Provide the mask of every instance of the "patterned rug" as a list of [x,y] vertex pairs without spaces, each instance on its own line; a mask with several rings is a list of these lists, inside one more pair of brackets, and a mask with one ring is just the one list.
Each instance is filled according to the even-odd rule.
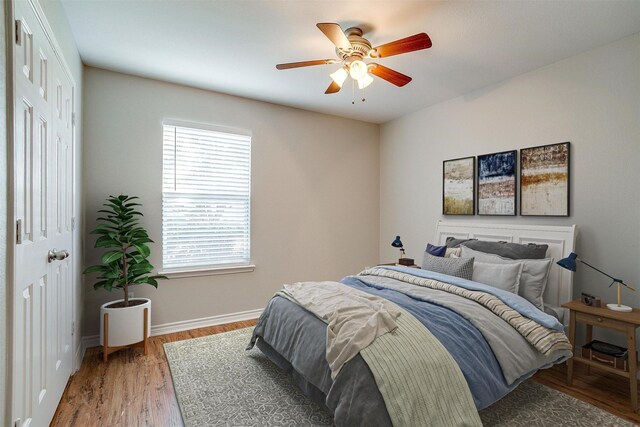
[[[164,348],[169,363],[178,400],[185,426],[320,426],[333,425],[332,416],[326,410],[309,400],[294,384],[290,377],[271,362],[258,350],[244,351],[253,329],[247,328],[226,333],[166,344]],[[565,394],[531,381],[526,381],[510,394],[492,406],[480,412],[484,426],[632,426],[635,425]]]

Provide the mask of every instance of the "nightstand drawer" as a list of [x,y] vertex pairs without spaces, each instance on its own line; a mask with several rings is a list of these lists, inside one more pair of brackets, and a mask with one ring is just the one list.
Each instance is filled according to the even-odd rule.
[[589,324],[594,326],[598,326],[610,329],[613,329],[624,332],[628,329],[629,325],[627,323],[604,317],[596,315],[589,314],[577,312],[576,314],[576,321],[582,323]]

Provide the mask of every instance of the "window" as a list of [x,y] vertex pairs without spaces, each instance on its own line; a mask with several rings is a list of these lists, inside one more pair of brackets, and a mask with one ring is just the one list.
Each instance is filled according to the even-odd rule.
[[163,232],[163,272],[217,269],[227,267],[248,266],[250,262],[250,182],[251,134],[247,131],[165,120],[163,124],[163,203],[162,210]]

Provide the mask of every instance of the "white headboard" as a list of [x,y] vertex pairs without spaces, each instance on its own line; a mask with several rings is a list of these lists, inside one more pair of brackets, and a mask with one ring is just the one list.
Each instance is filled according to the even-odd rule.
[[547,285],[543,298],[546,303],[559,307],[560,305],[573,299],[573,273],[555,264],[555,262],[565,257],[570,253],[574,251],[575,241],[577,234],[576,226],[551,226],[516,224],[470,223],[437,221],[435,240],[441,245],[445,244],[446,238],[450,236],[459,239],[475,239],[491,241],[503,241],[524,244],[530,243],[545,244],[549,246],[546,256],[554,258]]

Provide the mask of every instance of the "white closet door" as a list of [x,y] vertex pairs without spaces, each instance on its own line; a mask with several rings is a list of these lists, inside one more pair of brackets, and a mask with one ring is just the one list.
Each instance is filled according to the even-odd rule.
[[57,57],[30,3],[24,0],[16,0],[14,11],[17,32],[14,49],[15,118],[14,155],[14,204],[16,217],[15,276],[13,308],[13,366],[12,419],[16,427],[49,425],[72,370],[72,320],[73,312],[72,231],[71,224],[73,192],[72,178],[73,87]]

